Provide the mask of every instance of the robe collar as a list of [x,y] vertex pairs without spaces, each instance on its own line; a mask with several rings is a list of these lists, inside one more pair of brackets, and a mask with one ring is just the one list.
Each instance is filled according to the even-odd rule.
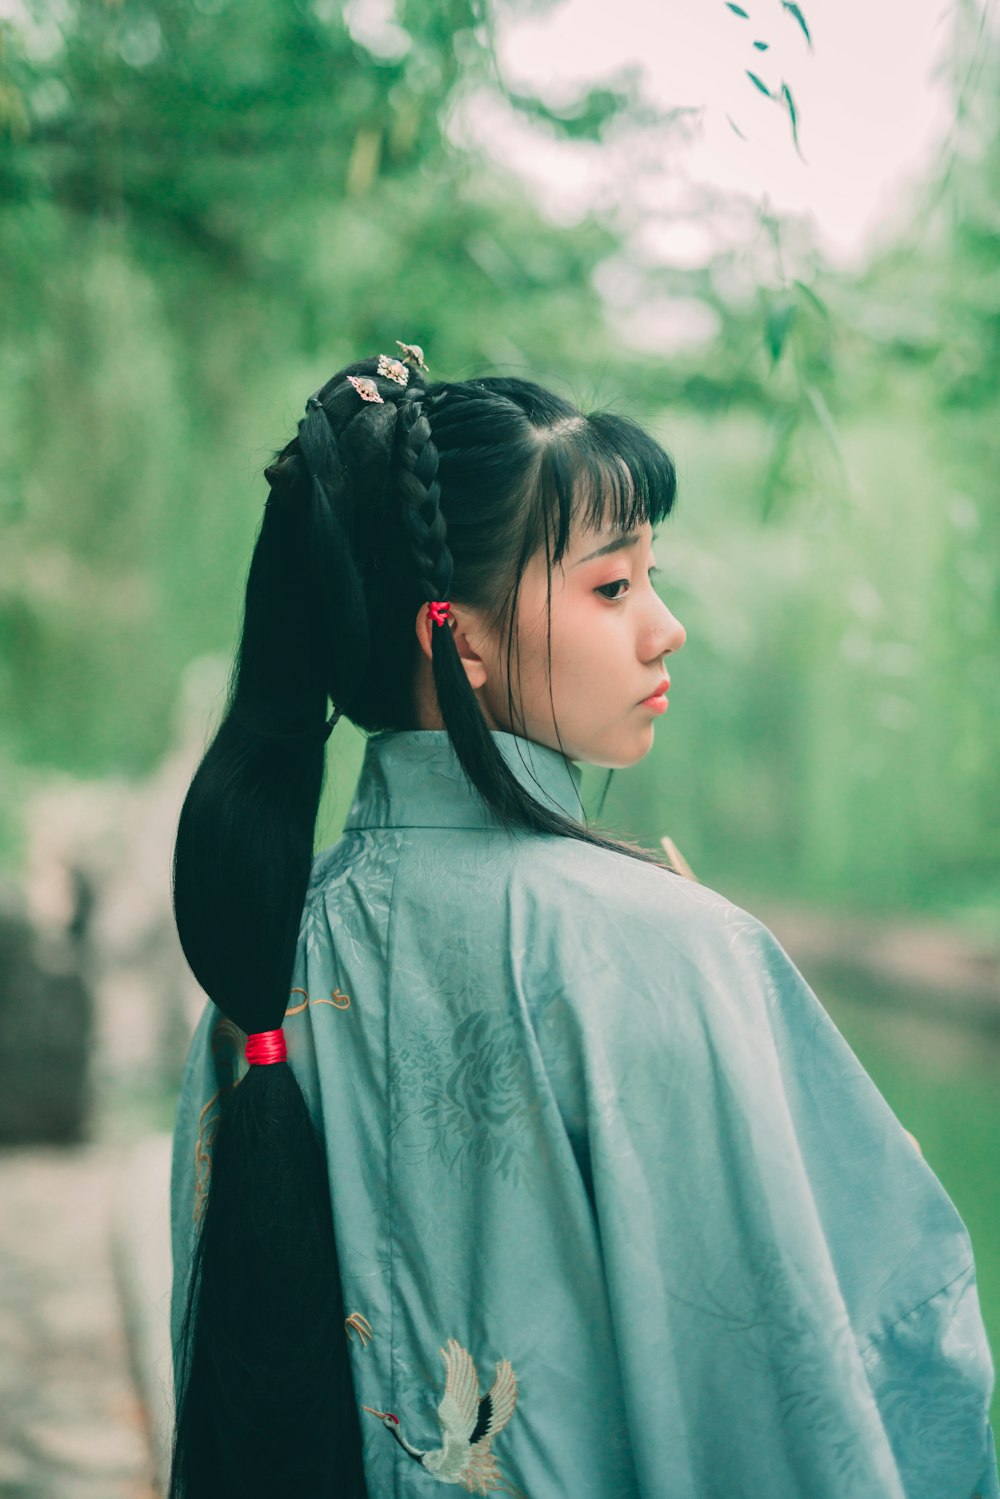
[[[433,827],[496,828],[502,825],[467,778],[446,730],[380,731],[368,737],[355,794],[344,825],[344,831],[380,827]],[[539,801],[578,820],[583,820],[580,766],[554,749],[506,731],[489,731],[514,776]]]

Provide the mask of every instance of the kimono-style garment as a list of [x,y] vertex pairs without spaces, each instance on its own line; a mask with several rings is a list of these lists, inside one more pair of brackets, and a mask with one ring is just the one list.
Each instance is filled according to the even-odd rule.
[[[971,1239],[946,1191],[776,938],[761,922],[712,889],[622,855],[556,836],[504,831],[469,784],[444,731],[383,732],[370,737],[342,837],[314,860],[284,1027],[291,1066],[326,1145],[350,1354],[371,1499],[433,1499],[443,1485],[549,1499],[998,1499],[996,1456],[988,1412],[995,1374],[980,1312]],[[208,1002],[194,1036],[181,1087],[172,1172],[175,1353],[194,1233],[210,1182],[211,1142],[221,1091],[243,1073],[242,1035]],[[581,817],[580,767],[550,748],[495,730],[496,743],[513,771],[541,800]]]

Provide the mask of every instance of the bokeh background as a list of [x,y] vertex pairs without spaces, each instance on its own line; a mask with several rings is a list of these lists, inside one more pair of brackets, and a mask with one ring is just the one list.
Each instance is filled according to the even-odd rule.
[[[204,998],[185,969],[169,916],[169,861],[179,802],[220,712],[269,458],[292,434],[306,395],[347,360],[418,341],[436,378],[515,372],[549,383],[585,407],[613,406],[648,424],[677,460],[680,499],[657,544],[662,592],[689,632],[651,755],[629,772],[583,771],[590,815],[654,849],[668,836],[700,878],[772,925],[940,1177],[970,1227],[993,1350],[1000,1349],[1000,863],[998,859],[1000,642],[1000,28],[990,0],[820,4],[473,0],[2,0],[0,15],[0,1130],[5,1163],[84,1171],[169,1128],[187,1041]],[[364,744],[346,721],[334,733],[317,847],[339,836]],[[7,1433],[10,1470],[47,1492],[21,1435]],[[79,1442],[58,1460],[98,1471]]]

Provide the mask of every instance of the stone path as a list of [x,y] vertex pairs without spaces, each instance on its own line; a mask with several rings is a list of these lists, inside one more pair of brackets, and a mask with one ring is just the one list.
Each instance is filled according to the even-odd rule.
[[114,1277],[111,1238],[116,1184],[124,1157],[117,1146],[100,1143],[73,1147],[20,1147],[0,1150],[0,1499],[154,1499],[149,1428],[131,1373],[119,1292]]

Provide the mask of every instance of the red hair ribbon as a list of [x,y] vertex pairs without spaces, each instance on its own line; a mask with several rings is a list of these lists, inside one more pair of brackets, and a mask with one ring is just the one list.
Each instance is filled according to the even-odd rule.
[[428,604],[428,608],[430,617],[433,622],[438,625],[444,625],[449,616],[450,606],[450,601],[435,601]]
[[260,1065],[287,1061],[287,1051],[283,1030],[280,1028],[247,1035],[245,1053],[248,1063]]

